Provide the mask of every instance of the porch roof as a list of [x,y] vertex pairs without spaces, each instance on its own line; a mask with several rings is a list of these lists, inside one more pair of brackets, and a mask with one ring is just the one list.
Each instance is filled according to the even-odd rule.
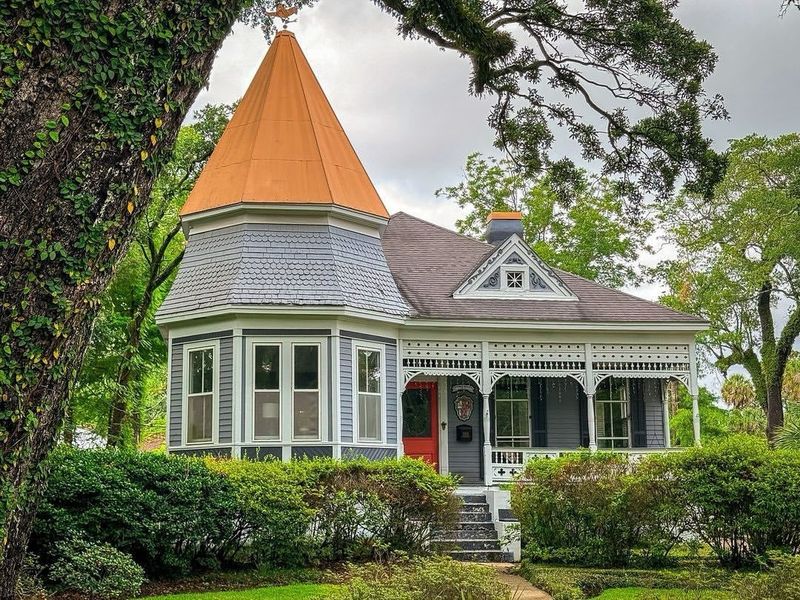
[[563,282],[578,297],[577,301],[471,298],[454,298],[453,293],[468,275],[496,249],[492,245],[470,238],[404,213],[393,214],[382,237],[383,249],[390,269],[400,291],[415,312],[414,316],[423,318],[500,321],[505,320],[556,321],[598,323],[612,322],[643,323],[695,323],[701,330],[706,321],[695,316],[670,309],[664,306],[599,284],[559,269],[554,269]]

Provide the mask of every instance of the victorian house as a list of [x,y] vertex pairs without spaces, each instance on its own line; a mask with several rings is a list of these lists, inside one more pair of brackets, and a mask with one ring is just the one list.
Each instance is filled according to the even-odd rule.
[[292,33],[279,32],[181,213],[188,241],[180,272],[157,317],[169,347],[168,452],[288,460],[298,457],[422,457],[444,473],[458,474],[463,485],[485,488],[510,479],[527,459],[583,448],[637,454],[670,449],[669,418],[664,392],[670,379],[686,386],[694,399],[695,437],[699,436],[694,335],[707,325],[701,320],[546,265],[522,239],[520,213],[493,213],[486,224],[485,243],[427,222],[424,215],[389,214],[353,148]]

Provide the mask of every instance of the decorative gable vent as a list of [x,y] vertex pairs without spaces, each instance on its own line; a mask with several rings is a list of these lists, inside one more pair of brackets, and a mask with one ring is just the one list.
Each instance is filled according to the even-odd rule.
[[466,279],[453,294],[453,298],[470,298],[568,300],[578,300],[575,296],[550,267],[539,258],[535,253],[518,235],[514,234],[507,239],[474,271]]

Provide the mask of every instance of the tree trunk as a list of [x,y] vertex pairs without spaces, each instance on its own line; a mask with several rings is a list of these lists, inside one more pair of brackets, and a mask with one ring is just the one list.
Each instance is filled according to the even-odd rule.
[[[99,4],[77,1],[52,3],[11,0],[0,6],[0,63],[6,83],[0,95],[0,279],[0,464],[2,501],[6,511],[0,563],[0,600],[13,600],[39,498],[46,486],[46,456],[54,446],[63,419],[69,390],[81,365],[99,305],[98,299],[134,232],[135,220],[147,205],[152,181],[200,87],[205,84],[215,55],[244,1],[219,0],[110,0]],[[84,37],[88,29],[98,35]]]
[[784,426],[784,414],[782,398],[782,373],[776,382],[774,377],[767,387],[767,437],[771,446],[774,446],[776,433]]

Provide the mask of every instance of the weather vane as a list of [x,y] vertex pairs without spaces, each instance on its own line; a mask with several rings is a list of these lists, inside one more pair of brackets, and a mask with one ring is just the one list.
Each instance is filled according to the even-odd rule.
[[266,12],[267,16],[280,18],[283,22],[283,29],[286,30],[289,24],[296,22],[297,19],[291,20],[290,17],[298,13],[298,9],[296,6],[289,8],[283,3],[278,3],[274,12]]

